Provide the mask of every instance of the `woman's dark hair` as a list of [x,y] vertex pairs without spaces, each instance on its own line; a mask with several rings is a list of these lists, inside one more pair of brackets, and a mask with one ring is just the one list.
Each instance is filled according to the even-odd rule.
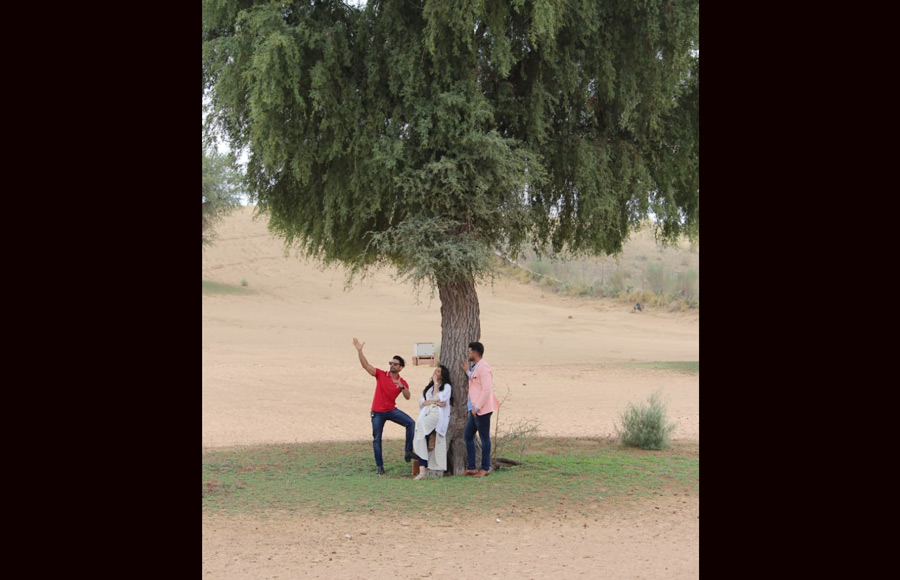
[[[445,384],[449,384],[451,387],[451,395],[450,402],[452,406],[453,400],[452,384],[451,382],[449,369],[444,365],[440,365],[441,372],[442,378],[442,383],[438,389],[439,392],[443,391]],[[425,387],[423,391],[423,397],[427,397],[427,391],[434,386],[433,378]]]

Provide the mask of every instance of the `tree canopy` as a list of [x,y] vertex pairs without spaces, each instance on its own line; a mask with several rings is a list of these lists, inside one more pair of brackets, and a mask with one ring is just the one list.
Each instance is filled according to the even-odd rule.
[[375,0],[359,8],[334,0],[267,2],[210,0],[203,3],[203,87],[211,96],[215,119],[235,147],[248,148],[250,189],[260,211],[269,213],[272,229],[313,256],[359,268],[387,261],[404,271],[435,281],[489,270],[492,252],[516,256],[526,246],[542,252],[617,253],[631,230],[653,211],[661,240],[699,236],[699,11],[697,0],[492,0]]

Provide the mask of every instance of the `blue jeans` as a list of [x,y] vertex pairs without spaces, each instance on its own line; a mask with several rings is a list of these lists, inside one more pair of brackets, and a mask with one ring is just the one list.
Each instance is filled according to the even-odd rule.
[[415,421],[403,411],[396,409],[387,412],[371,412],[373,435],[373,447],[376,464],[377,467],[383,467],[382,446],[382,433],[386,421],[391,421],[406,428],[405,454],[412,454],[412,444],[415,428]]
[[475,441],[475,434],[477,430],[481,443],[482,452],[481,465],[481,469],[487,471],[491,470],[490,455],[491,451],[490,428],[490,420],[492,412],[480,416],[476,416],[469,412],[466,426],[464,432],[464,438],[466,446],[467,456],[467,469],[471,470],[475,470],[475,454],[476,450]]

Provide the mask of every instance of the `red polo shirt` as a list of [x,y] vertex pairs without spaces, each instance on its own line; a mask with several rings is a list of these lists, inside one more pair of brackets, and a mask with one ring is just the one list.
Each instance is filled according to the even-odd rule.
[[[375,373],[376,383],[376,387],[372,405],[372,411],[381,412],[386,412],[396,409],[395,401],[397,397],[402,391],[394,383],[389,373],[376,368]],[[401,377],[400,382],[409,389],[408,383]]]

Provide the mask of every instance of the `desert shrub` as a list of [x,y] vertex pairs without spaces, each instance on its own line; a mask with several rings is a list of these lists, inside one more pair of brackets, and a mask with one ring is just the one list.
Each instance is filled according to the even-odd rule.
[[626,294],[625,297],[627,301],[632,303],[637,302],[647,305],[652,305],[659,306],[659,296],[652,291],[638,291]]
[[669,305],[669,311],[674,312],[678,311],[683,312],[692,309],[699,309],[699,300],[692,298],[681,298],[672,301]]
[[579,282],[575,282],[568,285],[567,292],[574,295],[579,296],[591,296],[595,294],[593,287]]
[[694,296],[696,291],[695,284],[699,276],[696,270],[690,268],[683,272],[677,272],[673,290],[675,294],[680,294],[682,297],[687,298]]
[[526,283],[530,282],[534,280],[534,275],[526,269],[522,268],[515,268],[510,270],[513,272],[513,277],[518,281],[522,283]]
[[[523,419],[511,424],[507,425],[506,421],[501,421],[500,409],[494,413],[494,429],[491,435],[491,457],[492,467],[503,465],[514,465],[519,463],[515,460],[511,460],[509,456],[514,456],[520,461],[524,455],[527,447],[540,432],[540,423],[534,419]],[[476,439],[476,456],[480,462],[481,452],[481,441],[479,435]],[[510,391],[508,387],[506,393],[501,400],[501,408],[510,396]]]
[[[527,446],[540,432],[539,422],[533,420],[525,419],[508,426],[500,424],[499,418],[494,432],[491,437],[491,460],[495,460],[515,458],[520,461],[524,456]],[[476,440],[476,457],[481,458],[480,436]]]
[[615,424],[616,431],[622,445],[652,450],[660,450],[668,447],[669,435],[676,425],[667,423],[665,404],[660,400],[661,395],[658,390],[650,396],[648,405],[642,404],[638,406],[629,403],[624,413],[620,416],[621,424]]
[[655,262],[652,262],[647,264],[645,271],[645,278],[652,291],[660,296],[665,293],[665,268],[663,264]]
[[241,281],[241,286],[247,287],[248,285],[248,281],[246,278],[242,278]]
[[626,288],[626,283],[629,277],[629,273],[625,269],[619,268],[612,272],[609,277],[609,286],[613,295],[617,295]]

